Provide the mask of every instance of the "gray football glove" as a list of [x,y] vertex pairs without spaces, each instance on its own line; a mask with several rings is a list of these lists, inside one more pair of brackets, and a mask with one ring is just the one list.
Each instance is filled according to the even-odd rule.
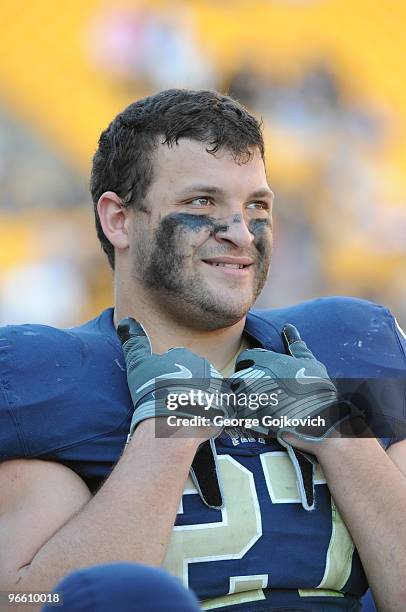
[[[135,409],[130,426],[129,440],[138,424],[145,419],[172,416],[190,418],[197,416],[205,416],[211,419],[215,415],[226,416],[223,407],[214,401],[209,411],[204,411],[204,404],[186,405],[171,411],[168,407],[168,395],[190,394],[192,390],[196,395],[200,391],[216,398],[216,392],[220,393],[224,380],[220,373],[205,359],[184,348],[173,348],[162,354],[153,354],[149,338],[141,324],[130,317],[120,321],[117,331],[122,344],[127,370],[127,381]],[[223,427],[208,426],[207,431],[210,440],[200,446],[191,469],[191,475],[204,503],[208,506],[218,508],[222,506],[221,490],[218,483],[216,454],[213,438],[220,434]],[[203,471],[203,467],[215,477],[210,479]],[[171,427],[163,428],[169,437]]]
[[[290,355],[285,355],[262,349],[249,349],[242,352],[236,361],[236,371],[232,378],[231,387],[236,394],[258,394],[263,393],[277,398],[277,403],[267,403],[253,412],[249,407],[249,401],[244,405],[237,401],[236,412],[239,418],[258,418],[260,425],[251,428],[268,436],[276,435],[278,442],[286,448],[295,470],[297,477],[299,491],[303,507],[307,510],[314,509],[314,471],[316,462],[314,456],[294,448],[283,436],[291,433],[300,440],[315,443],[319,442],[335,430],[338,425],[359,414],[351,403],[339,401],[337,390],[329,377],[325,366],[317,360],[301,338],[296,328],[292,325],[286,325],[283,330],[283,338]],[[279,421],[273,426],[261,423],[263,416]]]

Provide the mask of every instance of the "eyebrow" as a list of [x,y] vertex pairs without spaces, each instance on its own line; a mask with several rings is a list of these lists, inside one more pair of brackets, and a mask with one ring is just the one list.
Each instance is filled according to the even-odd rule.
[[[223,196],[226,193],[220,188],[208,185],[200,184],[195,184],[197,185],[192,185],[177,193],[176,196],[181,197],[197,193],[204,193]],[[274,194],[270,188],[263,188],[253,192],[249,194],[248,199],[255,198],[262,198],[266,197],[273,198]]]

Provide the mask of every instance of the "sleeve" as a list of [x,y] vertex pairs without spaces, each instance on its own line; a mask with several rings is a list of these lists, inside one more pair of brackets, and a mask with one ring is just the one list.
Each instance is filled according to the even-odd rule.
[[391,437],[388,441],[387,448],[392,444],[406,439],[406,334],[400,326],[397,320],[393,316],[394,330],[404,365],[404,369],[403,376],[397,381],[397,385],[399,388],[399,396],[398,400],[399,404],[399,417],[394,424]]
[[340,316],[346,325],[339,329],[340,337],[338,348],[339,358],[347,368],[342,376],[335,378],[337,386],[344,399],[349,399],[364,412],[367,424],[385,449],[394,443],[406,439],[406,336],[389,310],[383,306],[367,302],[357,301],[350,303],[350,309],[344,309],[346,303],[342,304]]
[[61,330],[37,324],[26,324],[0,328],[0,460],[37,457],[49,453],[52,449],[77,442],[77,431],[70,436],[66,422],[71,423],[75,415],[75,409],[79,404],[81,389],[81,374],[86,372],[83,366],[84,356],[81,346],[73,335]]
[[25,457],[25,453],[24,446],[21,434],[19,430],[18,422],[13,411],[13,407],[16,403],[17,398],[14,396],[12,380],[14,370],[13,363],[13,358],[12,345],[9,338],[10,328],[0,328],[0,461]]
[[368,384],[376,414],[371,419],[372,428],[376,433],[383,447],[387,450],[392,444],[406,439],[406,334],[390,311],[385,309],[391,326],[392,340],[387,346],[388,353],[384,351],[380,358],[385,359],[386,355],[396,354],[397,366],[382,378],[369,380]]
[[396,318],[394,318],[395,332],[397,336],[400,345],[401,351],[406,362],[406,334],[400,326]]

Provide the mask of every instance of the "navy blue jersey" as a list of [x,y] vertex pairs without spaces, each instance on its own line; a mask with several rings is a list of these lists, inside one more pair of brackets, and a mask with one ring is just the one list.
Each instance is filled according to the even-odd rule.
[[[256,610],[283,607],[295,610],[358,610],[358,599],[366,589],[365,577],[351,538],[332,500],[320,468],[316,482],[316,510],[307,513],[300,504],[293,470],[285,452],[276,442],[254,438],[243,432],[228,430],[216,441],[224,490],[225,506],[222,511],[205,508],[189,480],[182,500],[164,565],[196,592],[206,608],[235,605],[235,609]],[[63,331],[40,325],[12,326],[0,329],[0,461],[15,458],[38,458],[61,462],[79,474],[94,492],[108,475],[122,452],[130,425],[133,408],[126,382],[124,357],[112,323],[112,310],[108,309],[95,319],[79,327]],[[368,302],[347,298],[323,298],[288,308],[269,311],[250,311],[245,329],[253,344],[278,352],[284,352],[280,334],[282,327],[288,322],[296,325],[307,344],[335,380],[356,381],[369,410],[376,410],[396,424],[404,422],[405,339],[388,310]],[[391,427],[387,443],[404,437],[400,428]],[[384,384],[384,392],[376,394],[377,382]]]

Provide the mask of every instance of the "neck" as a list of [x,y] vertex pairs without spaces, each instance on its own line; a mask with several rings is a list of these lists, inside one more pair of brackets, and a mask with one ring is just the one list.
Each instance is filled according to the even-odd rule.
[[235,355],[240,346],[245,323],[245,317],[232,326],[213,330],[198,330],[188,327],[171,317],[165,311],[153,306],[141,293],[137,295],[137,305],[123,297],[120,299],[116,294],[116,305],[114,313],[114,324],[116,328],[123,317],[131,316],[141,323],[149,336],[153,353],[161,353],[175,347],[184,347],[196,354],[207,359],[219,370],[223,369]]

